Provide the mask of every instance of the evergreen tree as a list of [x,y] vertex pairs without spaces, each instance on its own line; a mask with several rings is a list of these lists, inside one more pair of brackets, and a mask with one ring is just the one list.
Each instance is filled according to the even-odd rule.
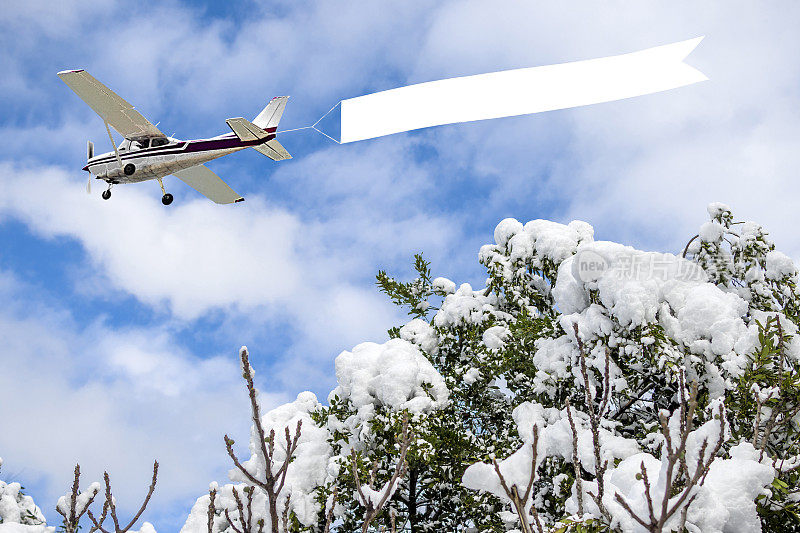
[[[616,243],[594,241],[592,226],[578,221],[565,225],[537,219],[524,225],[509,218],[496,227],[494,243],[481,248],[479,258],[489,277],[480,290],[432,275],[430,265],[420,254],[414,258],[415,279],[401,282],[382,271],[377,276],[379,289],[409,313],[410,321],[389,331],[390,340],[383,344],[364,343],[336,358],[337,386],[324,405],[308,398],[285,412],[301,412],[304,427],[326,442],[312,454],[299,447],[288,468],[288,483],[285,531],[554,531],[723,531],[800,531],[798,515],[800,460],[800,340],[798,336],[798,272],[791,259],[777,251],[758,224],[736,222],[726,205],[709,205],[710,219],[679,255],[639,251]],[[327,464],[317,483],[308,483],[298,465]],[[298,417],[268,415],[263,418],[279,434]],[[195,506],[198,514],[208,506],[208,497]],[[303,488],[295,498],[291,484]]]

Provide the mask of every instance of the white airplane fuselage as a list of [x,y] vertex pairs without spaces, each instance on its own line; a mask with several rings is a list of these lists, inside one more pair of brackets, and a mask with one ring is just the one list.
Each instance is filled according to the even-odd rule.
[[275,138],[274,128],[270,128],[270,135],[264,139],[245,142],[232,133],[208,139],[184,140],[167,138],[168,144],[138,148],[134,142],[126,141],[118,148],[119,161],[114,151],[96,155],[89,159],[83,169],[89,172],[97,178],[112,184],[133,183],[162,178],[168,175],[265,142]]

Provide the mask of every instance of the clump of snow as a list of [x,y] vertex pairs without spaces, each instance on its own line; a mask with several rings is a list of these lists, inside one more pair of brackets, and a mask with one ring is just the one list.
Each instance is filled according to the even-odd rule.
[[518,220],[511,218],[506,218],[497,225],[494,231],[494,240],[498,245],[503,246],[508,242],[510,238],[519,233],[523,230],[523,225]]
[[573,221],[566,225],[546,220],[532,220],[525,225],[525,232],[531,236],[537,254],[558,264],[574,253],[579,244],[593,241],[594,228],[584,221]]
[[454,293],[447,296],[443,302],[441,307],[434,318],[434,325],[438,327],[444,327],[461,324],[479,324],[495,310],[496,296],[492,295],[486,296],[483,291],[473,291],[469,283],[464,283]]
[[[712,361],[720,359],[722,369],[732,376],[738,376],[748,361],[747,356],[757,338],[756,326],[745,322],[749,304],[739,296],[708,282],[706,276],[696,264],[670,254],[644,252],[612,242],[596,242],[579,246],[577,255],[567,259],[560,265],[556,284],[552,292],[556,304],[563,313],[560,321],[566,332],[570,332],[572,323],[578,323],[582,336],[589,339],[613,335],[616,327],[626,331],[656,323],[664,328],[666,335],[691,352]],[[575,272],[572,263],[586,251],[597,253],[606,259],[608,266],[595,280],[582,280]],[[565,365],[563,354],[550,338],[537,343],[537,348],[546,352],[536,355],[537,368],[544,369]],[[712,387],[714,395],[720,395],[725,385],[723,380]],[[599,299],[602,307],[592,303],[592,295]],[[545,354],[548,359],[562,359],[553,361],[543,361]]]
[[729,206],[723,203],[718,202],[714,202],[707,205],[707,211],[711,218],[716,218],[721,216],[727,213],[728,214],[732,212]]
[[700,229],[699,234],[700,239],[705,242],[720,242],[725,232],[725,228],[718,222],[714,221],[710,221],[703,224]]
[[468,385],[472,385],[474,383],[480,378],[481,374],[479,369],[473,367],[468,370],[462,377],[463,381]]
[[790,257],[778,251],[772,251],[767,253],[766,258],[766,278],[773,280],[780,280],[786,277],[790,277],[797,274],[797,269]]
[[555,263],[559,263],[572,254],[580,243],[592,241],[593,235],[593,228],[587,223],[580,221],[574,221],[566,225],[546,220],[533,220],[524,225],[513,219],[506,219],[499,224],[495,231],[495,241],[498,247],[505,249],[508,259],[512,261],[531,259],[536,255],[540,258],[548,259]]
[[435,329],[425,321],[417,318],[412,320],[399,329],[400,338],[409,342],[419,347],[422,351],[431,355],[436,355],[438,351],[438,338]]
[[[41,526],[45,524],[45,520],[44,516],[39,508],[34,502],[33,498],[22,493],[20,483],[15,482],[9,483],[0,480],[0,528],[7,524],[19,524],[27,526]],[[28,530],[20,529],[20,531],[30,531]]]
[[[79,493],[76,499],[75,514],[77,516],[81,516],[84,512],[89,503],[101,490],[101,486],[99,482],[93,482],[84,490]],[[72,493],[71,492],[60,497],[57,502],[57,510],[61,512],[64,516],[70,516],[71,498]]]
[[[701,531],[717,532],[740,531],[760,531],[761,527],[755,504],[755,500],[773,480],[775,472],[771,466],[759,463],[759,454],[750,443],[740,443],[729,451],[730,459],[717,459],[712,464],[695,506],[690,507],[689,520],[698,526]],[[716,516],[712,516],[708,511],[716,507]]]
[[[701,531],[705,533],[748,532],[762,531],[754,500],[774,479],[774,469],[758,462],[757,458],[746,452],[753,446],[746,443],[735,446],[731,451],[731,459],[718,458],[712,463],[703,485],[696,487],[692,493],[695,497],[688,509],[686,525],[689,531]],[[645,494],[645,486],[640,472],[643,464],[651,486],[650,494],[654,504],[656,517],[660,516],[660,506],[666,481],[666,459],[660,460],[648,453],[639,453],[626,458],[607,472],[605,480],[605,494],[603,502],[623,532],[641,531],[631,516],[615,499],[616,494],[620,494],[639,517],[648,517],[648,506]],[[597,482],[583,480],[584,500],[585,509],[597,517],[600,513],[588,493],[597,491]],[[567,501],[567,512],[577,513],[577,497],[574,485],[572,495]],[[667,522],[665,531],[675,531],[681,519],[680,513],[676,513]],[[671,507],[677,499],[677,495],[669,499]]]
[[[533,448],[533,426],[538,428],[537,457],[537,466],[548,457],[559,456],[570,462],[573,462],[573,436],[566,409],[547,408],[537,403],[525,402],[514,409],[512,415],[524,444],[515,452],[498,463],[500,471],[506,481],[507,486],[516,485],[522,494],[530,479]],[[462,479],[462,484],[468,488],[488,492],[507,501],[507,496],[492,464],[486,463],[475,463],[467,468]],[[602,427],[600,428],[601,458],[613,464],[615,460],[624,459],[641,452],[635,440],[621,437]],[[592,471],[594,467],[594,455],[592,435],[587,415],[573,409],[571,412],[578,436],[578,459],[587,470]]]
[[432,285],[433,289],[441,293],[447,294],[451,294],[455,292],[456,288],[456,284],[452,281],[446,278],[442,277],[437,277],[432,281]]
[[[712,462],[704,482],[691,490],[694,498],[688,508],[686,525],[689,531],[699,531],[713,533],[760,531],[760,522],[754,501],[773,480],[776,471],[770,466],[759,462],[758,454],[750,443],[744,443],[732,447],[729,459],[717,458]],[[603,503],[623,532],[640,531],[638,524],[615,498],[618,493],[622,497],[639,517],[648,517],[648,506],[643,478],[640,473],[644,465],[650,485],[650,495],[656,510],[655,516],[659,517],[667,480],[665,443],[662,438],[662,458],[659,459],[648,453],[631,454],[609,469],[605,477]],[[712,419],[689,434],[687,441],[686,458],[689,475],[693,475],[705,441],[704,458],[708,458],[720,436],[720,420]],[[586,511],[596,516],[601,515],[599,510],[589,494],[597,492],[597,482],[583,480],[583,500]],[[566,511],[573,514],[578,512],[577,489],[573,484],[572,496],[566,502]],[[679,414],[676,410],[670,418],[669,427],[675,443],[679,430]],[[665,531],[676,530],[682,515],[676,512],[667,522]],[[678,494],[669,496],[670,508],[678,500]],[[725,431],[722,439],[729,439],[729,433]]]
[[[524,225],[513,219],[506,219],[499,224],[495,230],[495,244],[481,247],[479,255],[480,262],[501,275],[504,280],[513,281],[517,276],[526,277],[527,267],[542,271],[547,266],[556,265],[574,253],[579,245],[593,241],[593,228],[585,222],[573,221],[566,225],[544,220],[534,220]],[[544,293],[549,293],[548,284],[542,276],[534,275],[531,281],[534,287]]]
[[482,338],[483,344],[490,350],[500,350],[504,345],[506,339],[509,335],[509,332],[507,328],[503,326],[493,326],[484,331]]
[[368,342],[357,345],[351,352],[347,351],[343,352],[336,358],[335,365],[338,387],[332,391],[331,396],[349,400],[356,409],[374,410],[378,406],[385,406],[395,411],[408,410],[413,413],[419,413],[447,405],[449,393],[442,377],[414,344],[401,338],[390,340],[382,344]]
[[[246,484],[226,484],[221,487],[216,483],[212,483],[210,487],[216,491],[214,500],[215,514],[213,521],[212,532],[233,532],[224,513],[226,509],[230,517],[238,521],[239,517],[236,500],[233,494],[235,488],[241,501],[245,502],[248,498],[245,492]],[[208,511],[210,500],[209,494],[205,494],[196,500],[185,523],[179,533],[208,533]],[[259,519],[263,519],[265,524],[265,530],[269,531],[270,518],[268,514],[268,503],[266,494],[261,489],[255,489],[252,501],[252,522],[256,523]]]
[[361,486],[361,490],[363,497],[357,490],[354,494],[355,498],[362,506],[376,508],[386,494],[387,501],[393,496],[399,485],[399,484],[396,480],[393,484],[391,479],[378,489],[373,489],[366,485]]

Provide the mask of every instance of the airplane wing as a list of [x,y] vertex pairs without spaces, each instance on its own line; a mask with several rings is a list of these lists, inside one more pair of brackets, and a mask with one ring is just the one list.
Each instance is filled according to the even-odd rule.
[[109,124],[127,139],[136,140],[158,137],[167,137],[158,128],[141,115],[133,106],[112,91],[84,70],[68,70],[57,73],[59,77],[105,121]]
[[211,200],[219,204],[227,204],[244,201],[244,198],[234,191],[217,175],[212,171],[203,165],[198,165],[180,171],[174,172],[174,175],[191,187]]

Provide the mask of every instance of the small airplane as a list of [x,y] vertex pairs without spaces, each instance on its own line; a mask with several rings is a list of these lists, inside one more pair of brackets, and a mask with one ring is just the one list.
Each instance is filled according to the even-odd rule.
[[[219,204],[228,204],[244,201],[243,197],[230,188],[223,180],[202,163],[248,148],[253,148],[275,161],[290,159],[290,155],[276,139],[277,128],[289,96],[275,97],[251,122],[241,117],[225,120],[232,132],[208,139],[182,140],[166,136],[128,103],[84,70],[59,71],[58,76],[103,119],[114,151],[95,156],[93,142],[87,142],[87,164],[82,169],[91,173],[86,191],[90,193],[92,176],[105,181],[109,187],[101,195],[107,201],[111,196],[112,185],[157,180],[162,190],[162,204],[171,205],[174,196],[166,192],[163,182],[165,176],[174,175],[206,197]],[[125,139],[120,145],[116,145],[109,126],[119,132]]]

